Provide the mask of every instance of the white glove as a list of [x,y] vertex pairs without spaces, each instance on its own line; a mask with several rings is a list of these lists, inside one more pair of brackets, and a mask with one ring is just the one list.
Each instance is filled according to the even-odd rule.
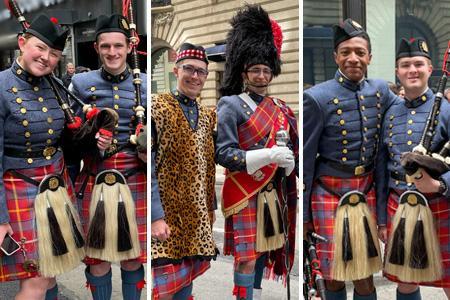
[[247,173],[251,175],[261,168],[272,163],[275,163],[281,166],[282,165],[289,166],[294,162],[294,158],[293,153],[288,147],[283,147],[274,146],[269,149],[267,148],[252,150],[246,152],[246,159]]
[[295,167],[295,161],[294,159],[285,164],[279,164],[278,166],[282,168],[285,168],[285,175],[288,176],[291,174]]

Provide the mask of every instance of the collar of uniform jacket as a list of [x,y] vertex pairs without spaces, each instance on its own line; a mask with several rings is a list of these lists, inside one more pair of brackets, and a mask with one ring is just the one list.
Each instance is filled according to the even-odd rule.
[[407,108],[416,108],[420,106],[426,102],[428,100],[432,98],[433,94],[432,90],[428,88],[427,89],[421,96],[420,96],[412,100],[406,99],[405,97],[404,103]]
[[15,60],[12,66],[13,73],[18,77],[24,81],[25,81],[32,85],[36,85],[40,84],[43,78],[44,77],[38,77],[34,76],[23,69],[16,60]]
[[176,90],[172,92],[173,97],[177,99],[179,102],[180,103],[185,105],[186,106],[195,106],[196,102],[196,99],[191,99],[177,90]]
[[335,80],[341,85],[350,90],[354,91],[361,90],[365,83],[366,79],[365,77],[358,82],[355,82],[350,80],[339,70],[338,69],[335,75]]
[[130,68],[127,68],[121,73],[117,75],[113,75],[108,72],[103,68],[101,70],[101,75],[104,80],[109,81],[115,83],[119,83],[126,80],[130,75],[131,73],[129,69]]

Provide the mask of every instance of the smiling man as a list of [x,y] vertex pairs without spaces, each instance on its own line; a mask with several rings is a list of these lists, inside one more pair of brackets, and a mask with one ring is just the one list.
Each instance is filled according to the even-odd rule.
[[160,201],[152,198],[151,216],[153,297],[160,299],[191,299],[192,289],[192,281],[210,267],[210,260],[216,257],[217,252],[213,238],[212,226],[214,219],[214,194],[215,172],[213,131],[216,121],[214,112],[201,104],[199,96],[208,75],[208,61],[203,47],[186,43],[181,45],[173,71],[177,79],[177,87],[175,91],[159,95],[152,99],[152,156],[155,160],[154,168],[159,189]]
[[[372,274],[381,268],[380,251],[355,251],[356,239],[344,239],[347,235],[338,231],[343,225],[338,222],[337,212],[341,206],[348,212],[343,220],[347,222],[350,235],[352,226],[350,208],[344,203],[347,194],[353,203],[366,209],[366,213],[357,220],[366,220],[369,225],[365,231],[367,238],[362,238],[360,243],[367,243],[367,248],[372,245],[377,248],[378,241],[376,237],[375,216],[376,207],[373,183],[373,170],[383,113],[395,97],[390,91],[385,81],[366,79],[366,72],[372,57],[370,40],[368,35],[361,25],[351,19],[347,19],[339,25],[334,25],[334,56],[338,69],[334,78],[304,91],[304,185],[303,202],[304,232],[313,230],[328,239],[328,243],[317,243],[317,250],[324,276],[326,280],[327,299],[346,299],[345,281],[350,280],[354,282],[354,299],[377,299],[373,281]],[[345,241],[349,251],[353,254],[353,258],[334,251]],[[374,260],[374,264],[369,268],[358,266],[357,260],[367,261]],[[354,266],[354,272],[338,272],[339,266]],[[359,202],[353,199],[364,199]]]
[[[144,268],[142,264],[147,261],[146,248],[146,213],[147,207],[146,180],[146,165],[138,156],[136,146],[130,143],[130,136],[134,134],[137,126],[135,113],[136,103],[136,92],[133,82],[132,70],[127,66],[127,56],[132,50],[130,42],[130,26],[125,18],[120,15],[114,14],[110,16],[101,15],[97,18],[94,47],[97,52],[102,65],[100,69],[85,73],[80,73],[73,76],[72,81],[72,90],[86,103],[91,104],[99,109],[108,108],[117,112],[119,118],[112,136],[101,134],[98,138],[97,144],[100,151],[96,153],[83,153],[83,167],[76,183],[76,191],[81,197],[81,216],[84,227],[87,233],[89,220],[91,198],[96,174],[113,168],[124,176],[130,189],[135,208],[135,216],[127,215],[128,219],[135,218],[138,229],[139,242],[141,251],[139,256],[132,259],[120,261],[123,299],[139,299],[144,285]],[[112,291],[111,275],[111,262],[91,258],[84,260],[87,265],[85,274],[94,299],[110,299]],[[146,108],[146,74],[141,74],[141,100]],[[76,103],[74,109],[80,114],[82,109]]]
[[[419,179],[407,180],[405,171],[401,165],[401,153],[410,152],[420,143],[429,113],[434,105],[435,97],[433,92],[428,86],[428,82],[433,70],[427,45],[424,39],[418,38],[409,40],[402,39],[397,52],[396,63],[396,74],[405,90],[405,98],[393,105],[386,113],[383,124],[382,138],[379,148],[380,153],[377,160],[377,175],[376,180],[378,209],[378,215],[381,224],[389,225],[381,227],[380,236],[384,241],[388,240],[387,232],[397,238],[394,217],[397,210],[401,211],[406,204],[399,205],[401,195],[407,195],[411,191],[418,192],[424,195],[427,201],[433,217],[433,223],[430,236],[434,231],[439,238],[441,255],[443,259],[442,263],[443,277],[437,280],[426,267],[421,268],[423,282],[414,282],[404,279],[419,270],[410,265],[406,253],[410,252],[406,236],[412,236],[409,240],[416,240],[412,234],[412,229],[416,226],[407,226],[404,232],[405,238],[403,247],[397,247],[398,243],[390,241],[386,249],[392,249],[392,253],[398,252],[399,248],[404,248],[404,264],[392,257],[396,255],[387,255],[386,262],[385,276],[390,280],[398,283],[397,299],[421,299],[419,284],[444,288],[446,295],[450,298],[450,263],[448,259],[450,255],[448,230],[450,226],[450,221],[448,213],[450,207],[449,200],[450,172],[442,174],[439,179],[434,179],[423,170],[421,172],[423,176]],[[432,152],[440,151],[443,143],[449,140],[450,105],[444,99],[441,104],[432,145]],[[442,265],[440,261],[433,261],[433,255],[428,251],[424,257],[428,257],[427,265],[438,268]],[[423,223],[425,228],[427,222],[423,216]],[[400,279],[393,274],[404,276]],[[411,224],[415,224],[417,220],[412,220]],[[429,237],[427,243],[431,244]],[[408,211],[413,215],[413,210]]]

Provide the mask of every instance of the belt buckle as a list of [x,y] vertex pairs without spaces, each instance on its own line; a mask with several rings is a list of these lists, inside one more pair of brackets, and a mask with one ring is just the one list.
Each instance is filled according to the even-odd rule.
[[354,169],[354,175],[358,176],[364,174],[365,172],[365,167],[362,165],[358,166]]
[[47,158],[53,156],[56,152],[56,148],[52,146],[48,147],[46,147],[43,151],[43,156]]

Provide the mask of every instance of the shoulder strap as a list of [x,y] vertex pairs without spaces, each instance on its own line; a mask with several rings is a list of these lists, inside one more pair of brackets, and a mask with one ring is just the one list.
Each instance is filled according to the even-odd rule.
[[251,97],[246,93],[241,93],[239,96],[249,107],[254,113],[255,109],[256,111],[257,105]]

